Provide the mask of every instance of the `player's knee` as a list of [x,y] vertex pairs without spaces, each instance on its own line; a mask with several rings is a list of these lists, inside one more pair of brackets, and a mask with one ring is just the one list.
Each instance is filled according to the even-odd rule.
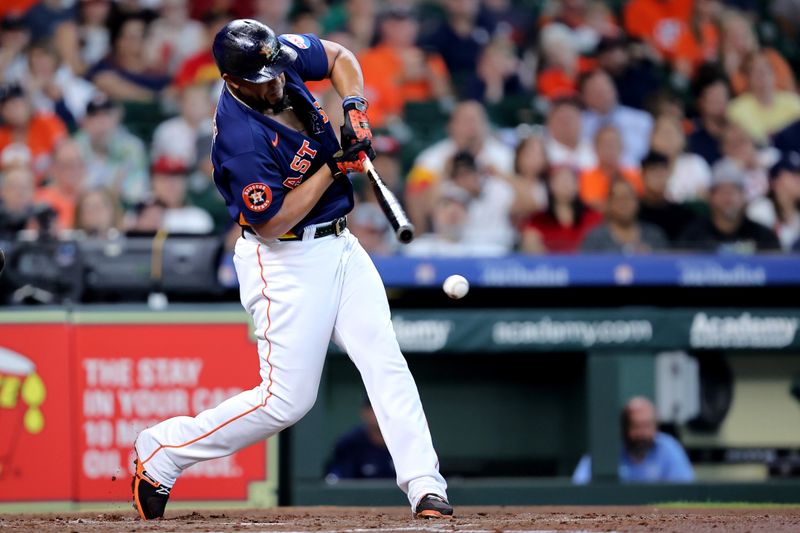
[[284,427],[288,427],[294,424],[304,417],[308,413],[315,403],[316,399],[316,394],[312,394],[297,398],[293,398],[291,402],[282,402],[284,405],[274,405],[272,410],[268,405],[264,407],[269,411],[272,411],[271,415],[278,419],[279,423]]
[[160,444],[151,426],[142,430],[137,436],[135,440],[135,447],[138,453],[146,454],[159,446]]
[[293,408],[291,413],[292,423],[293,424],[303,418],[311,409],[314,405],[316,400],[316,394],[300,399],[297,404]]

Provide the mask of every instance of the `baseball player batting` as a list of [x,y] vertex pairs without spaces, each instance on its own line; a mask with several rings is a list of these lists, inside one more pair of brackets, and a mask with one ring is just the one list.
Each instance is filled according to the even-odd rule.
[[[253,319],[258,340],[261,384],[193,417],[174,417],[142,431],[135,442],[136,468],[132,483],[134,506],[144,520],[162,517],[171,491],[183,471],[197,462],[226,456],[289,427],[305,415],[314,404],[329,342],[332,338],[349,356],[358,368],[396,468],[398,486],[407,494],[414,517],[435,518],[453,515],[417,388],[396,340],[382,280],[366,252],[346,227],[346,215],[354,205],[353,188],[346,172],[363,170],[362,152],[374,158],[360,66],[350,50],[310,34],[276,36],[270,28],[254,20],[235,20],[218,32],[213,43],[213,56],[225,82],[214,116],[212,157],[215,183],[226,202],[231,217],[242,227],[242,236],[236,243],[234,257],[242,303]],[[343,100],[344,121],[340,146],[326,114],[303,82],[328,78]]]

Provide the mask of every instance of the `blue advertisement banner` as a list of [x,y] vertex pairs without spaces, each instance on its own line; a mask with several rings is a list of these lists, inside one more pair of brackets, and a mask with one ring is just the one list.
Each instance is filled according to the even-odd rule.
[[467,278],[473,287],[557,287],[580,286],[697,286],[716,287],[723,286],[752,287],[776,285],[800,285],[800,255],[750,256],[703,255],[657,255],[637,256],[580,254],[572,256],[564,255],[532,256],[521,255],[487,258],[436,258],[372,257],[387,287],[413,287],[438,286],[450,275],[459,274]]

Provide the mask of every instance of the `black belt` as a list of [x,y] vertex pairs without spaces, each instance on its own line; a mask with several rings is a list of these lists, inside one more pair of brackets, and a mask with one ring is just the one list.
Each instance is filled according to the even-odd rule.
[[[332,235],[339,236],[347,227],[347,217],[341,217],[325,224],[316,225],[314,235],[314,239]],[[302,237],[290,232],[277,239],[280,241],[295,241],[302,240]],[[249,226],[242,226],[242,231],[256,235],[256,232]]]

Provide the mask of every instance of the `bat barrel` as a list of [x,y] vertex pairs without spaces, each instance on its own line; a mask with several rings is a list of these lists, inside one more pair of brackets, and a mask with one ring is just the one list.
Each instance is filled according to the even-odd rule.
[[399,227],[395,231],[397,239],[401,242],[405,244],[410,243],[414,239],[415,231],[414,226],[410,224],[406,224]]
[[362,152],[362,158],[364,169],[371,182],[380,206],[395,232],[396,237],[401,243],[406,244],[410,243],[414,238],[415,234],[415,230],[409,219],[407,214],[394,194],[383,182],[368,157]]

